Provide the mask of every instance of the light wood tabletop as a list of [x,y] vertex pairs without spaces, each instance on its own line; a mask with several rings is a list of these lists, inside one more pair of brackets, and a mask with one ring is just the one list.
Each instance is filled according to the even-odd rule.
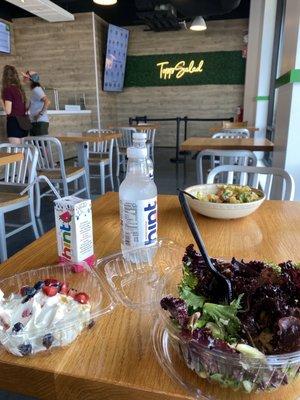
[[58,133],[53,136],[57,138],[62,142],[77,143],[79,143],[102,142],[106,140],[115,139],[121,137],[121,134],[116,131],[114,132],[102,134],[89,134],[84,132],[82,133],[74,133],[70,132],[64,133]]
[[24,157],[23,153],[0,153],[0,166],[7,165],[5,164],[13,163],[19,161],[21,161]]
[[206,149],[231,150],[240,150],[263,151],[273,151],[274,144],[267,139],[247,138],[230,138],[214,139],[210,137],[190,137],[181,144],[180,149],[187,151],[200,151]]
[[[68,399],[83,400],[160,400],[191,399],[185,390],[172,381],[157,362],[152,345],[151,334],[155,313],[132,311],[120,305],[111,313],[101,318],[91,330],[85,332],[68,348],[55,350],[51,353],[33,358],[18,358],[4,352],[0,354],[0,388],[18,392],[48,400],[63,400]],[[270,260],[277,262],[290,259],[300,261],[300,202],[266,201],[254,214],[242,219],[225,221],[206,218],[197,214],[196,218],[211,256],[229,259],[233,256],[238,258]],[[93,220],[96,257],[102,257],[118,251],[120,244],[120,229],[118,207],[118,193],[109,193],[93,202]],[[15,255],[0,266],[0,279],[16,273],[57,262],[55,231],[52,230]],[[159,196],[159,237],[168,237],[185,246],[193,241],[175,196]],[[199,382],[220,400],[296,400],[300,392],[300,384],[299,380],[276,391],[259,395],[248,394],[222,389],[216,384],[208,385],[205,380],[199,378]],[[191,373],[184,367],[181,374]]]

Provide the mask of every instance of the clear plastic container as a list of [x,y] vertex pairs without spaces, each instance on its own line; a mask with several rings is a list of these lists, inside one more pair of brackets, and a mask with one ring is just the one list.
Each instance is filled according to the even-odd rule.
[[[111,256],[100,261],[101,268],[103,266],[108,281],[113,291],[117,301],[130,308],[150,311],[157,316],[158,322],[153,321],[154,328],[158,323],[159,329],[154,329],[153,334],[154,347],[162,350],[156,352],[160,363],[164,366],[171,377],[187,389],[197,398],[212,399],[235,399],[228,394],[235,389],[239,394],[236,398],[240,399],[241,390],[248,393],[264,392],[284,387],[293,382],[300,376],[300,351],[292,353],[266,357],[265,360],[246,357],[240,354],[229,354],[221,351],[211,350],[183,336],[178,328],[171,320],[169,314],[160,307],[160,300],[168,294],[178,298],[178,285],[182,277],[182,259],[185,249],[168,240],[161,240],[154,247],[131,250]],[[175,367],[166,346],[169,346],[173,353],[173,357],[180,366]],[[299,389],[300,383],[298,379],[295,383]],[[148,256],[148,261],[143,262],[139,260],[145,260]],[[194,373],[187,372],[186,367]],[[165,339],[162,343],[163,334]],[[221,391],[219,385],[223,386]],[[223,394],[227,392],[227,397]]]
[[[183,335],[181,331],[172,321],[168,312],[159,307],[158,308],[159,317],[165,330],[168,334],[170,340],[173,346],[183,358],[188,367],[197,373],[200,378],[206,379],[213,383],[217,383],[226,388],[231,388],[235,390],[242,390],[248,393],[272,390],[292,382],[296,379],[300,377],[300,351],[291,353],[271,356],[266,356],[265,359],[250,357],[240,354],[230,354],[220,351],[210,349]],[[182,275],[182,267],[175,267],[167,272],[163,279],[163,283],[158,290],[157,294],[161,298],[169,294],[178,298],[178,282],[180,282]]]
[[80,263],[80,267],[70,264],[63,264],[48,266],[40,269],[24,272],[0,281],[0,287],[6,300],[12,294],[20,293],[20,289],[25,286],[33,286],[39,281],[43,281],[50,278],[54,278],[61,282],[66,282],[70,288],[76,289],[78,293],[84,293],[88,294],[90,308],[84,313],[79,310],[79,314],[75,305],[74,312],[69,313],[67,318],[63,315],[53,318],[49,317],[50,325],[45,326],[42,321],[35,320],[30,329],[26,327],[26,306],[30,314],[30,302],[23,304],[20,319],[24,317],[25,324],[25,328],[13,333],[12,329],[4,330],[0,330],[0,342],[5,349],[16,356],[23,356],[32,355],[70,344],[79,336],[84,329],[90,329],[101,316],[113,310],[115,304],[108,289],[95,272],[84,263]]

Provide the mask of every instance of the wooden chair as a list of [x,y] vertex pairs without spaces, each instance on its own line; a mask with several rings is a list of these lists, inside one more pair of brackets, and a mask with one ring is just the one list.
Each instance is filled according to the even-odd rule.
[[[102,142],[94,142],[90,144],[89,151],[89,155],[88,162],[90,166],[95,166],[99,167],[100,171],[99,175],[90,175],[90,178],[99,178],[100,175],[101,195],[105,193],[105,180],[109,178],[111,185],[113,191],[114,191],[113,170],[113,153],[114,139],[110,139]],[[108,130],[91,129],[86,132],[92,135],[97,135],[111,132]],[[109,167],[109,172],[107,175],[105,172],[105,167]]]
[[[295,192],[295,184],[292,176],[288,174],[285,170],[279,168],[267,167],[244,166],[230,165],[222,165],[213,169],[209,174],[207,178],[207,183],[214,183],[215,179],[221,174],[222,178],[222,183],[232,184],[233,182],[237,182],[240,184],[247,184],[252,187],[258,188],[259,186],[264,192],[267,199],[270,199],[272,188],[273,188],[274,178],[281,180],[282,186],[281,196],[279,196],[281,200],[293,200]],[[246,183],[244,178],[246,175]],[[261,179],[262,175],[265,179]]]
[[[62,185],[63,196],[69,196],[69,184],[72,183],[76,184],[79,179],[83,179],[83,186],[80,190],[76,190],[71,194],[75,196],[85,192],[87,197],[90,198],[89,186],[87,180],[87,175],[85,170],[83,167],[69,166],[65,166],[63,151],[61,143],[57,138],[46,135],[46,136],[27,137],[23,139],[23,143],[34,145],[37,149],[38,153],[37,174],[44,175],[60,190],[60,186]],[[39,183],[35,184],[36,192],[36,216],[40,216],[41,198],[45,196],[54,196],[51,190],[41,194]],[[57,164],[53,155],[57,154],[59,162]]]
[[[4,168],[4,178],[0,183],[0,257],[1,263],[7,259],[7,252],[6,239],[32,226],[36,240],[39,236],[34,213],[34,190],[33,186],[29,189],[27,193],[21,196],[20,193],[25,187],[33,183],[36,175],[36,171],[38,156],[37,150],[34,146],[25,145],[0,144],[0,152],[17,153],[23,153],[24,158],[20,161],[8,164]],[[5,214],[28,206],[30,221],[22,225],[18,224],[5,224]],[[6,233],[6,226],[14,227],[14,229]]]
[[256,166],[257,162],[257,159],[254,153],[250,151],[234,150],[204,150],[199,152],[196,159],[196,168],[197,184],[205,184],[204,175],[204,157],[209,158],[210,164],[210,169],[216,168],[215,167],[216,160],[220,165],[236,164],[244,166],[250,165]]

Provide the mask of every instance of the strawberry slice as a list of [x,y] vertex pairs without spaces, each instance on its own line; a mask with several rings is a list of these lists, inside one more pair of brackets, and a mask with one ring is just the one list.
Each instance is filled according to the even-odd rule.
[[59,293],[65,295],[67,295],[69,290],[68,284],[64,282],[60,285],[60,288]]
[[48,296],[48,297],[52,297],[56,295],[58,292],[58,290],[59,288],[55,286],[44,286],[42,289],[44,294]]
[[48,286],[59,286],[60,283],[59,280],[58,280],[54,278],[49,278],[45,280],[45,285]]
[[81,293],[77,293],[74,297],[74,300],[80,303],[81,304],[87,304],[88,300],[89,302],[89,297],[86,293],[80,292]]

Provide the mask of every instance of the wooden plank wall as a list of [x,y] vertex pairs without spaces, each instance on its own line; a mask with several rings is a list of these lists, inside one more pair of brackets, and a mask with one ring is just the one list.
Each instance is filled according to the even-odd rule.
[[[128,116],[145,115],[152,117],[172,117],[189,115],[189,117],[200,118],[210,117],[214,118],[225,117],[231,117],[235,112],[236,107],[243,103],[244,85],[204,85],[202,86],[173,86],[167,87],[127,88],[117,96],[117,116],[119,124],[128,124]],[[179,53],[231,50],[240,50],[244,47],[243,37],[248,27],[248,19],[207,21],[208,30],[201,32],[194,32],[187,30],[176,32],[164,32],[160,33],[144,31],[145,27],[141,26],[129,27],[130,33],[128,54],[133,55]],[[175,123],[162,123],[157,138],[156,144],[163,146],[175,146]],[[208,135],[207,129],[215,123],[190,123],[189,128],[189,135]]]
[[98,88],[100,108],[100,113],[101,127],[105,128],[109,126],[117,124],[117,108],[117,93],[104,92],[102,89],[103,85],[103,76],[105,60],[106,52],[106,48],[107,32],[108,24],[94,13],[95,27],[96,49],[96,58],[98,74]]

